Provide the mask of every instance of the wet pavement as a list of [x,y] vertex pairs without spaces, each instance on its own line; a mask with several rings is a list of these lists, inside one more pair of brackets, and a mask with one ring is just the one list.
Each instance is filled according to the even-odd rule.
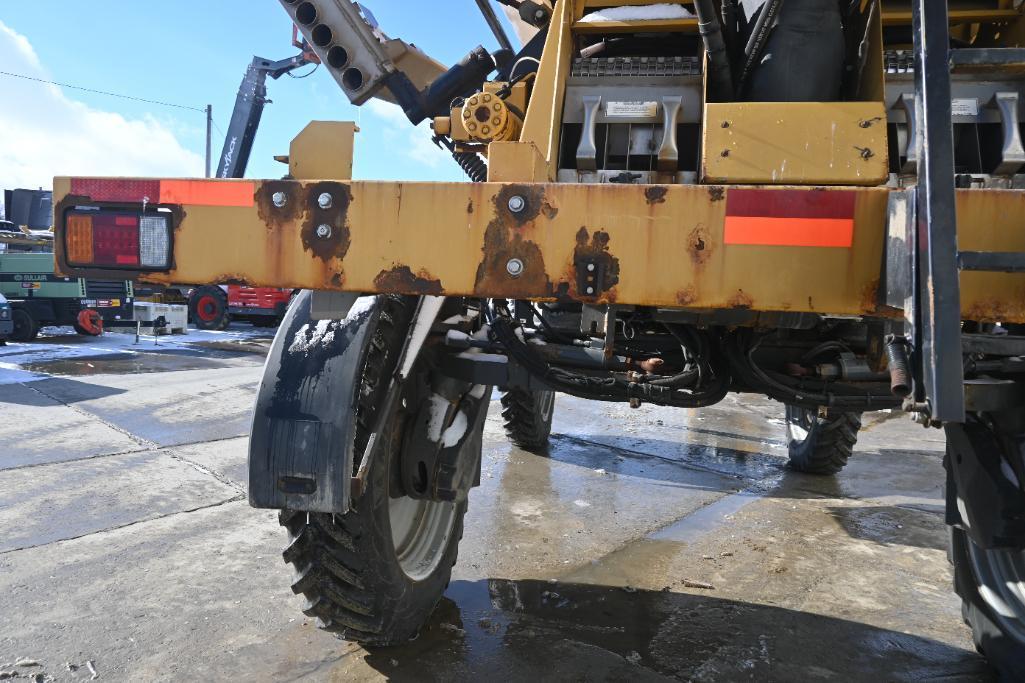
[[245,501],[247,431],[267,340],[243,327],[221,336],[200,334],[133,345],[130,339],[47,338],[42,344],[0,346],[0,596],[0,665],[28,657],[41,665],[18,670],[65,680],[88,680],[90,661],[102,680],[481,680],[686,680],[989,681],[991,673],[972,647],[951,586],[942,513],[942,433],[921,429],[896,414],[868,415],[856,457],[839,478],[809,477],[786,471],[781,407],[760,398],[732,396],[715,408],[692,411],[596,404],[560,396],[549,458],[525,453],[506,442],[496,408],[486,423],[482,485],[472,493],[465,533],[449,590],[419,638],[403,647],[369,651],[317,631],[288,587],[291,574],[279,557],[284,536],[271,512],[252,510]]

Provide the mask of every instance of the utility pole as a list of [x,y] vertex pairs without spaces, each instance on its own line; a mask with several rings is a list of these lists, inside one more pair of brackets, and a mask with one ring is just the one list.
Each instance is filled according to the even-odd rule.
[[212,149],[211,145],[212,135],[212,105],[208,104],[206,107],[206,152],[205,177],[210,178],[211,176]]

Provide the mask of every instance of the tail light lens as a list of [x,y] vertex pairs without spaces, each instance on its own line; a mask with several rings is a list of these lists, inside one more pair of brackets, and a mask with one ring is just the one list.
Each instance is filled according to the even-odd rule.
[[69,262],[78,263],[91,263],[93,259],[93,240],[92,217],[88,215],[73,215],[68,218],[66,225],[66,236],[67,254]]
[[170,224],[169,215],[148,213],[144,214],[121,211],[89,211],[75,210],[65,217],[65,242],[68,264],[81,267],[98,266],[115,269],[144,270],[167,270],[170,266]]

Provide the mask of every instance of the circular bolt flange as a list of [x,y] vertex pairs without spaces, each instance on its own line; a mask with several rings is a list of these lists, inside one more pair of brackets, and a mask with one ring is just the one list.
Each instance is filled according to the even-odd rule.
[[326,224],[322,224],[317,227],[316,233],[319,238],[324,239],[329,238],[332,234],[332,229],[330,225]]
[[509,199],[508,208],[514,213],[521,213],[526,207],[526,201],[523,196],[515,195]]
[[318,205],[321,209],[326,210],[331,208],[333,204],[333,198],[331,194],[327,193],[321,193],[318,198]]
[[524,271],[525,267],[523,261],[517,258],[513,258],[507,262],[506,266],[508,274],[512,277],[519,277]]
[[283,192],[279,191],[272,194],[272,202],[276,208],[280,208],[284,207],[287,203],[287,195]]

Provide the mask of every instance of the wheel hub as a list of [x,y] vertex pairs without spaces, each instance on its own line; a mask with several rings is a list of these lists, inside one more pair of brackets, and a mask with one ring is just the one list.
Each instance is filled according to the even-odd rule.
[[439,565],[454,529],[456,518],[456,503],[433,501],[407,497],[389,498],[389,518],[396,557],[404,573],[414,581],[425,580]]

